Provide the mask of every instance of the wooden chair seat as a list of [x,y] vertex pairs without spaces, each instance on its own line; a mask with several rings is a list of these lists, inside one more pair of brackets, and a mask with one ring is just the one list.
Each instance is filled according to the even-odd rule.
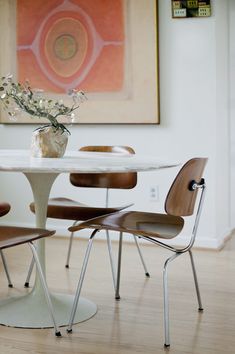
[[41,238],[46,237],[53,235],[56,231],[50,231],[42,229],[36,228],[28,228],[20,227],[8,226],[0,225],[0,249],[3,249],[11,247],[29,242],[31,242]]
[[[122,210],[132,205],[132,204],[127,205],[119,207],[93,207],[73,200],[68,198],[52,198],[48,200],[47,217],[51,218],[69,220],[79,220],[81,221],[86,220]],[[30,203],[30,210],[35,213],[35,207],[34,203]]]
[[81,223],[79,226],[73,226],[69,228],[71,232],[82,228],[105,229],[133,234],[140,236],[145,236],[156,237],[166,239],[170,239],[176,237],[180,233],[183,228],[184,223],[184,219],[182,217],[163,214],[152,213],[132,211],[124,211],[112,214],[97,218],[95,218],[94,222],[90,221]]

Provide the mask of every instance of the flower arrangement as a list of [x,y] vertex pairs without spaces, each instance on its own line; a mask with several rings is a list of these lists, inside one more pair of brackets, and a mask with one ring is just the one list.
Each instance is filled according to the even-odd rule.
[[57,117],[64,116],[73,123],[75,116],[74,111],[78,109],[81,103],[87,99],[83,91],[69,90],[68,95],[71,97],[72,103],[71,107],[64,105],[63,100],[47,99],[43,94],[43,90],[39,89],[32,89],[28,81],[23,84],[14,82],[12,78],[14,77],[10,74],[5,77],[1,77],[0,82],[0,100],[3,104],[3,108],[7,111],[9,115],[13,120],[17,119],[17,116],[23,111],[29,114],[31,117],[46,118],[51,123],[38,128],[38,130],[42,130],[49,126],[53,127],[55,131],[61,131],[61,134],[65,132],[70,133],[64,125],[58,122]]

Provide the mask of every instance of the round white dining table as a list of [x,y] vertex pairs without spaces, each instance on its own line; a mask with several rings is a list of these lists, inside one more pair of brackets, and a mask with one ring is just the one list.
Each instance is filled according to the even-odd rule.
[[[152,157],[138,154],[108,153],[73,151],[67,152],[63,158],[31,158],[29,150],[0,150],[0,172],[20,172],[24,174],[29,181],[32,191],[35,204],[36,227],[41,228],[46,228],[46,223],[47,205],[50,191],[54,181],[60,173],[92,173],[142,171],[149,171],[172,167],[179,164],[175,162],[162,160],[156,157]],[[31,292],[22,296],[9,296],[8,298],[0,300],[0,323],[9,326],[27,328],[43,328],[52,327],[51,319],[48,312],[45,298],[38,274],[36,274],[35,282]],[[59,326],[67,325],[72,306],[73,296],[69,294],[59,294],[51,293],[51,297],[55,312],[56,319]],[[85,298],[80,298],[78,309],[74,322],[81,322],[90,318],[97,312],[97,305]],[[45,238],[36,242],[39,258],[45,274]]]

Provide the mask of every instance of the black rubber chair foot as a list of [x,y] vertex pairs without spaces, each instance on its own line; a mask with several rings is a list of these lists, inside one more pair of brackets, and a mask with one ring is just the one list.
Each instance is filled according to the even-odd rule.
[[24,285],[25,288],[29,288],[29,282],[26,282]]
[[116,296],[115,295],[115,300],[119,301],[121,299],[120,295]]
[[202,308],[198,308],[199,313],[200,312],[203,312],[205,310]]
[[69,265],[67,264],[66,263],[65,268],[69,268]]
[[9,289],[10,288],[13,288],[13,284],[8,284]]
[[146,277],[150,277],[150,275],[147,271],[147,273],[145,273]]
[[72,329],[67,329],[67,333],[72,333]]
[[166,348],[169,348],[170,346],[170,344],[164,344],[165,349]]
[[58,337],[61,337],[62,336],[60,331],[56,332],[55,331],[55,335]]

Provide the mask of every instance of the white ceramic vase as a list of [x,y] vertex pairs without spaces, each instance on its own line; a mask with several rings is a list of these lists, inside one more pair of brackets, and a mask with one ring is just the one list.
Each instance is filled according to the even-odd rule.
[[52,126],[46,126],[45,128],[41,128],[34,131],[32,135],[31,146],[31,157],[48,158],[58,158],[63,156],[65,152],[68,140],[68,132],[59,130],[55,130]]

